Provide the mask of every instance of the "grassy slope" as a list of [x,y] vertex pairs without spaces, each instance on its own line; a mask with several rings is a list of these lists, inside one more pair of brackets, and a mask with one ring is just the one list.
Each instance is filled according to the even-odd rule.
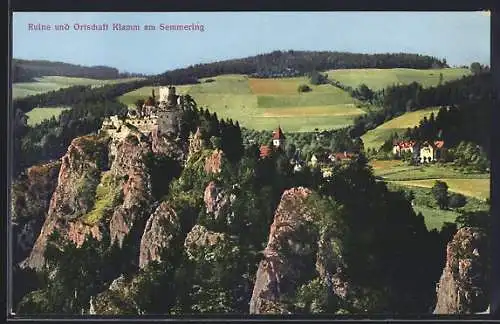
[[395,69],[353,69],[333,70],[327,71],[329,78],[336,80],[346,85],[353,87],[357,87],[363,83],[373,90],[381,90],[388,86],[396,84],[408,84],[415,81],[426,87],[434,86],[438,85],[440,72],[443,74],[443,82],[457,79],[465,75],[470,75],[470,69],[456,68],[421,70],[411,69],[397,68]]
[[387,182],[404,186],[431,188],[436,180],[440,180],[447,183],[450,191],[460,193],[470,197],[475,197],[483,200],[490,197],[490,175],[486,173],[470,173],[466,174],[454,169],[450,166],[436,164],[427,166],[411,166],[397,160],[391,160],[389,161],[371,161],[370,164],[373,168],[374,174]]
[[102,86],[108,84],[122,83],[141,79],[139,78],[129,78],[106,80],[100,80],[85,78],[80,78],[56,76],[43,76],[45,77],[36,78],[37,82],[30,82],[14,83],[12,89],[13,99],[38,94],[76,85],[83,85]]
[[[191,95],[199,105],[205,107],[214,112],[220,117],[238,120],[242,126],[262,130],[269,130],[280,124],[285,132],[310,131],[315,128],[326,129],[343,127],[351,124],[354,117],[365,112],[355,107],[355,101],[345,92],[330,85],[308,85],[312,88],[311,92],[298,94],[297,89],[300,84],[308,84],[308,79],[303,77],[280,79],[254,79],[241,75],[224,75],[212,78],[214,82],[207,83],[203,82],[193,85],[184,85],[177,88],[178,93]],[[143,99],[151,94],[152,87],[145,87],[126,94],[119,99],[124,103],[131,106],[137,99]],[[159,93],[157,88],[154,93]]]
[[434,107],[406,113],[383,124],[369,131],[362,136],[363,143],[366,149],[371,148],[379,149],[388,138],[394,133],[403,133],[408,127],[412,128],[418,124],[425,117],[429,117],[433,112],[436,116],[440,108]]
[[415,187],[432,188],[436,180],[445,181],[449,187],[449,190],[453,192],[460,193],[466,196],[473,197],[485,200],[490,197],[490,186],[491,182],[490,179],[466,179],[446,178],[442,177],[437,179],[422,179],[416,180],[394,181],[401,185]]
[[488,210],[489,206],[483,202],[473,197],[468,197],[467,202],[465,206],[457,209],[440,210],[435,201],[429,188],[412,187],[410,188],[393,183],[388,183],[389,190],[407,190],[411,189],[415,193],[414,208],[415,212],[420,212],[424,217],[426,225],[429,230],[434,229],[440,230],[445,222],[455,222],[456,218],[459,214],[460,211],[467,211]]
[[61,112],[71,108],[63,107],[59,108],[55,107],[51,107],[49,108],[35,108],[30,111],[26,114],[28,117],[28,124],[29,126],[33,126],[40,123],[45,119],[49,119],[53,116],[57,118],[61,113]]

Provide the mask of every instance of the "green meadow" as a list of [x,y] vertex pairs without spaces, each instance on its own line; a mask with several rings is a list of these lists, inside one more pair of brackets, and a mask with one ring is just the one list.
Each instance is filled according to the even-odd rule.
[[139,78],[127,78],[107,80],[101,80],[85,78],[68,77],[58,76],[45,76],[43,77],[35,78],[36,82],[26,82],[14,83],[12,87],[12,95],[14,99],[61,89],[64,88],[77,85],[89,85],[97,87],[109,84],[112,84],[128,82],[141,79]]
[[355,88],[363,83],[373,90],[380,90],[392,85],[409,84],[413,82],[417,82],[421,84],[425,87],[438,86],[441,73],[443,76],[443,82],[458,79],[471,73],[469,69],[461,68],[430,69],[426,70],[399,68],[394,69],[352,69],[330,70],[326,72],[329,78],[340,82],[348,86]]
[[433,196],[430,188],[418,187],[406,187],[402,184],[392,183],[388,183],[388,188],[393,191],[398,190],[411,190],[415,196],[413,208],[416,213],[422,213],[427,227],[430,230],[435,229],[440,230],[445,222],[449,222],[451,223],[455,222],[457,216],[462,212],[489,210],[489,205],[483,201],[474,197],[469,196],[467,199],[466,205],[462,207],[454,209],[439,209]]
[[407,187],[432,188],[436,180],[445,181],[449,187],[449,191],[463,194],[463,195],[479,199],[484,200],[490,197],[490,173],[465,173],[449,164],[439,164],[421,165],[411,166],[399,160],[387,160],[381,161],[377,160],[373,160],[369,162],[373,170],[374,175],[388,183],[394,184]]
[[70,109],[71,108],[65,107],[47,107],[43,108],[35,108],[25,114],[29,117],[27,122],[29,126],[33,126],[38,124],[42,122],[44,120],[49,119],[53,117],[57,117],[56,118],[60,115],[62,111]]
[[[181,94],[188,94],[194,98],[198,105],[207,108],[222,118],[230,118],[238,121],[242,126],[258,130],[268,130],[274,128],[279,124],[285,132],[305,132],[317,129],[335,129],[351,125],[355,117],[364,113],[364,111],[356,107],[356,102],[349,94],[331,85],[311,85],[306,77],[275,79],[260,79],[252,78],[242,75],[223,75],[212,78],[213,82],[208,82],[203,78],[199,84],[178,86],[176,91]],[[132,105],[139,99],[144,99],[151,95],[153,87],[145,87],[130,92],[120,97],[120,101],[128,105]],[[298,93],[297,89],[300,84],[308,84],[312,91],[304,93]],[[154,92],[158,95],[158,87]]]

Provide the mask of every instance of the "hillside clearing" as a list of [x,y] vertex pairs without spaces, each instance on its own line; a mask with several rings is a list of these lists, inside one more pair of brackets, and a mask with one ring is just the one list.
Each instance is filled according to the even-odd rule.
[[85,78],[68,77],[58,76],[45,76],[43,77],[35,78],[36,82],[27,82],[13,83],[12,88],[12,95],[14,99],[47,92],[78,85],[90,85],[94,87],[98,87],[110,84],[129,82],[143,79],[141,78],[128,78],[104,80]]
[[400,116],[390,120],[367,132],[361,137],[366,149],[379,149],[390,136],[394,133],[401,134],[405,132],[407,128],[412,128],[418,125],[421,120],[425,117],[429,118],[431,114],[437,115],[440,108],[436,107],[428,108],[406,113]]
[[330,70],[326,72],[329,78],[340,82],[348,86],[355,88],[363,83],[373,90],[382,90],[388,86],[400,84],[409,84],[414,81],[420,83],[424,87],[438,86],[441,72],[443,76],[443,82],[452,81],[471,74],[470,69],[460,68],[430,69],[424,70],[400,68],[394,69],[352,69]]
[[445,222],[449,222],[452,223],[456,221],[456,217],[460,215],[460,212],[464,212],[485,211],[489,210],[489,205],[479,199],[472,197],[468,197],[467,200],[466,205],[457,209],[449,209],[443,210],[438,207],[434,197],[430,188],[416,187],[406,187],[394,184],[395,183],[388,183],[387,186],[392,191],[404,189],[406,191],[411,190],[414,194],[413,208],[416,213],[422,213],[428,230],[436,229],[440,230]]
[[44,108],[35,108],[30,111],[26,114],[28,118],[27,122],[29,126],[34,126],[41,123],[44,120],[49,119],[53,117],[58,117],[61,113],[63,113],[61,112],[72,108],[66,107],[48,107]]
[[398,181],[411,180],[416,180],[435,179],[440,177],[444,178],[467,179],[489,179],[490,175],[487,173],[465,173],[460,170],[454,168],[450,165],[437,164],[423,165],[410,165],[400,160],[395,160],[379,161],[369,161],[372,167],[375,175],[384,178],[384,180]]
[[449,191],[453,192],[460,193],[466,196],[474,197],[485,200],[490,198],[490,179],[465,179],[443,178],[437,179],[408,180],[402,181],[387,181],[397,184],[405,186],[419,187],[428,188],[432,188],[436,180],[438,180],[446,182],[449,188]]

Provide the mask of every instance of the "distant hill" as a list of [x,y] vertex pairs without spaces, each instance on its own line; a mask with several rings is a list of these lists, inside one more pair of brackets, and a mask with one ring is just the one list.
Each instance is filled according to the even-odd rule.
[[84,66],[67,63],[42,60],[30,60],[12,59],[12,82],[32,82],[36,81],[35,78],[45,76],[56,76],[75,77],[97,79],[114,79],[126,77],[138,77],[143,75],[127,73],[120,73],[118,69],[106,66]]
[[242,58],[202,64],[198,64],[185,68],[168,71],[162,74],[152,77],[153,82],[161,84],[181,84],[192,83],[201,78],[225,74],[235,74],[258,75],[258,77],[295,76],[308,73],[314,70],[323,71],[334,69],[349,69],[376,68],[381,69],[398,68],[421,69],[435,69],[448,67],[446,61],[430,56],[408,53],[396,53],[368,54],[327,51],[290,51],[279,51]]

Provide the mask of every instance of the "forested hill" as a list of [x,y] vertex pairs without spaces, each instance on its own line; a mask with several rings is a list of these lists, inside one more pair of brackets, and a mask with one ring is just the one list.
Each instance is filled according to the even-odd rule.
[[262,77],[281,75],[285,76],[295,73],[302,74],[317,70],[360,68],[405,68],[424,69],[448,67],[445,59],[441,60],[434,57],[417,54],[400,53],[368,54],[326,51],[279,51],[238,59],[234,59],[191,66],[166,72],[152,78],[157,83],[183,83],[200,78],[224,74],[257,74]]
[[123,77],[142,76],[137,74],[124,73],[120,73],[118,69],[106,66],[84,66],[67,63],[42,60],[29,60],[13,59],[12,64],[12,78],[13,82],[30,82],[34,81],[34,78],[44,76],[56,76],[77,77],[97,79],[115,79]]

